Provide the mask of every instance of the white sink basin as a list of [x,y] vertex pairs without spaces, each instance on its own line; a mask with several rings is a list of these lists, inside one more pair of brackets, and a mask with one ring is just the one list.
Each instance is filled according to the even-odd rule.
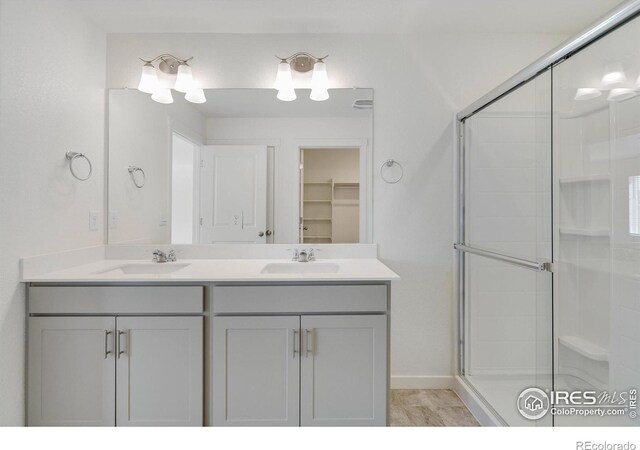
[[190,265],[187,263],[130,263],[101,271],[95,273],[102,274],[122,274],[145,275],[166,274],[173,273]]
[[311,262],[305,263],[297,262],[299,263],[270,263],[265,265],[261,272],[265,274],[299,274],[322,273],[337,273],[339,269],[339,265],[334,263]]

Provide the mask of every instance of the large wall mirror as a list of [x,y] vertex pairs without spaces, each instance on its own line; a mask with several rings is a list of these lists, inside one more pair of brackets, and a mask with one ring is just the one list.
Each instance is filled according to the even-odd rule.
[[193,104],[176,95],[172,104],[155,103],[148,95],[135,90],[117,89],[109,91],[108,244],[359,243],[371,243],[372,181],[373,89],[333,89],[329,101],[314,102],[302,90],[295,101],[283,102],[276,99],[275,91],[270,89],[205,89],[207,103]]

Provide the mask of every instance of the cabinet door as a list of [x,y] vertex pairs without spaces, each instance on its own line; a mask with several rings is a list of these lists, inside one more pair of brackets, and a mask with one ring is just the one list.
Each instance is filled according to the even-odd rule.
[[335,315],[333,316],[303,316],[301,320],[302,342],[301,371],[301,426],[385,426],[387,422],[387,315]]
[[213,322],[213,359],[214,363],[212,371],[213,401],[213,424],[219,426],[299,426],[299,330],[300,320],[299,316],[278,316],[246,317],[214,317]]
[[203,426],[203,317],[117,317],[117,426]]
[[115,426],[115,381],[114,338],[115,319],[111,317],[33,317],[28,319],[29,328],[28,337],[28,426]]

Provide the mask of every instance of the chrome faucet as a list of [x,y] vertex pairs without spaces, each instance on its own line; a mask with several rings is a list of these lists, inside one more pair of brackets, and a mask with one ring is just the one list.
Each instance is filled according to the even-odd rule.
[[307,249],[302,249],[295,248],[291,249],[286,250],[292,250],[293,252],[291,260],[297,262],[308,262],[316,260],[315,254],[315,250],[313,248]]
[[153,262],[160,263],[173,262],[177,261],[177,258],[174,250],[171,250],[167,253],[164,252],[160,250],[155,250],[153,253]]

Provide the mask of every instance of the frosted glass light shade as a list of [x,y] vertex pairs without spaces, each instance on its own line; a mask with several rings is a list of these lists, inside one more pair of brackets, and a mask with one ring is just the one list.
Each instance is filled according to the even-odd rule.
[[296,99],[297,97],[294,89],[292,88],[290,89],[282,89],[278,91],[277,97],[279,100],[286,101],[292,101]]
[[158,78],[156,70],[154,66],[147,62],[142,69],[141,77],[139,82],[138,89],[142,92],[153,94],[158,88]]
[[633,97],[637,94],[635,90],[628,88],[616,88],[611,90],[608,96],[607,100],[612,101],[622,101]]
[[595,88],[578,88],[575,95],[574,99],[577,101],[581,101],[593,99],[598,97],[602,95],[601,91]]
[[199,104],[204,103],[206,102],[206,98],[203,89],[199,88],[192,88],[186,93],[185,98],[188,102]]
[[602,78],[602,86],[606,89],[618,86],[627,82],[627,78],[624,72],[623,67],[621,63],[614,63],[606,66],[605,73]]
[[158,89],[152,94],[151,99],[159,103],[165,104],[169,104],[173,103],[173,98],[171,92],[171,90],[167,88],[162,88]]
[[193,82],[193,78],[192,71],[191,67],[186,64],[179,64],[174,89],[179,92],[186,93],[193,89],[194,89]]
[[284,61],[280,63],[279,62],[276,79],[274,83],[274,88],[280,91],[284,90],[289,91],[294,89],[292,76],[290,64]]
[[311,83],[312,91],[310,97],[311,100],[318,101],[323,101],[329,99],[328,88],[328,79],[326,67],[325,63],[321,61],[317,61],[314,66]]

